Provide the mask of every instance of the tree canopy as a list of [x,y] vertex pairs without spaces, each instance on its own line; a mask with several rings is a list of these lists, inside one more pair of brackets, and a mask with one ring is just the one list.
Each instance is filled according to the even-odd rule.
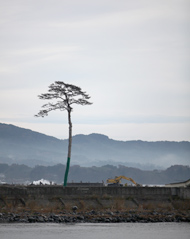
[[57,109],[62,110],[60,111],[66,110],[69,112],[71,112],[73,108],[72,107],[73,104],[86,105],[88,105],[93,104],[88,101],[90,97],[86,92],[82,91],[80,87],[71,84],[67,84],[61,81],[55,81],[55,83],[51,84],[48,91],[50,93],[45,93],[38,96],[40,98],[38,99],[49,100],[53,100],[53,101],[43,105],[42,108],[37,115],[34,116],[38,117],[42,117],[47,116],[50,111],[57,110]]

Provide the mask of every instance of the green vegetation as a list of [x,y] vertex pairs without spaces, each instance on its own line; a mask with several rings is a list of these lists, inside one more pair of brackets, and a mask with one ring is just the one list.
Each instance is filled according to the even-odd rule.
[[[151,171],[145,171],[120,165],[119,167],[107,165],[100,167],[83,167],[74,165],[70,169],[69,182],[102,182],[102,179],[106,184],[106,179],[114,177],[120,175],[125,175],[132,178],[137,182],[141,184],[165,184],[173,182],[178,182],[188,180],[190,176],[190,167],[188,166],[176,165],[162,171],[155,170]],[[63,181],[63,172],[65,169],[65,165],[59,164],[52,166],[35,166],[34,168],[24,165],[13,164],[11,165],[4,164],[0,164],[0,182],[15,183],[24,183],[28,181],[28,183],[39,180],[44,179],[51,181],[60,185]],[[122,183],[127,183],[123,179]]]

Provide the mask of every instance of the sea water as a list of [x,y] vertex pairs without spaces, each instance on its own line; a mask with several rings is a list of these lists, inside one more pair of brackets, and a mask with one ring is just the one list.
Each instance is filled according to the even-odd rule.
[[107,223],[88,223],[66,224],[44,223],[34,223],[30,224],[20,223],[14,223],[10,224],[4,223],[6,224],[0,224],[0,239],[99,239],[115,239],[119,238],[140,239],[190,239],[190,223]]

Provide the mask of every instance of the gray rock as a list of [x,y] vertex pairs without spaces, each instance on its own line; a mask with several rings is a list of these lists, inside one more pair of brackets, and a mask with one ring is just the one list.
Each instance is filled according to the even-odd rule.
[[44,218],[42,216],[38,216],[40,217],[37,217],[36,221],[38,222],[42,222],[43,223],[44,222]]
[[31,216],[29,218],[28,216],[28,221],[31,223],[36,222],[36,218]]

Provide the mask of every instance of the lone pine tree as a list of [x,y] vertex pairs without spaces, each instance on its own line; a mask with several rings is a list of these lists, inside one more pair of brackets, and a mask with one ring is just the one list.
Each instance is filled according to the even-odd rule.
[[61,81],[56,81],[50,85],[49,88],[48,93],[46,93],[39,95],[39,99],[46,100],[52,100],[52,102],[50,102],[42,106],[43,109],[39,111],[39,113],[34,116],[38,117],[42,117],[47,116],[50,111],[57,110],[57,109],[62,110],[60,111],[66,110],[68,114],[69,133],[68,146],[68,152],[66,170],[65,169],[64,186],[68,185],[67,184],[67,181],[70,164],[71,153],[72,139],[72,128],[71,113],[73,109],[72,106],[73,104],[84,105],[91,105],[92,103],[88,101],[90,97],[86,92],[82,91],[80,87],[71,84],[67,84]]

